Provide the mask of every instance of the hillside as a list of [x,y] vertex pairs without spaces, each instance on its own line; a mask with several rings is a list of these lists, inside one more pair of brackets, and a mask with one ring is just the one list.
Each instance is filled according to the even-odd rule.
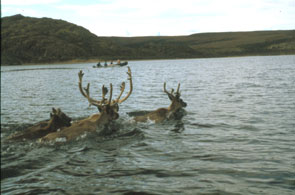
[[84,28],[65,21],[46,18],[39,18],[25,17],[20,15],[1,18],[1,65],[37,63],[49,63],[76,60],[103,59],[101,60],[118,59],[162,59],[214,57],[257,55],[268,55],[295,54],[295,30],[282,31],[233,32],[221,33],[205,33],[195,34],[188,36],[165,36],[143,37],[99,37]]
[[99,56],[112,56],[114,50],[121,50],[109,40],[98,37],[82,27],[60,20],[56,20],[48,18],[37,18],[25,17],[21,15],[16,15],[9,17],[5,17],[1,19],[1,64],[16,64],[35,63],[58,62],[66,61],[76,59],[86,60],[92,58],[96,58]]
[[133,57],[140,57],[135,55],[138,54],[143,54],[148,58],[161,58],[161,56],[165,56],[165,58],[185,58],[217,57],[238,56],[255,55],[272,55],[295,54],[295,30],[291,30],[287,31],[266,31],[244,32],[207,33],[194,34],[189,36],[159,37],[142,37],[120,38],[109,38],[115,43],[123,47],[130,48],[137,51],[134,55]]

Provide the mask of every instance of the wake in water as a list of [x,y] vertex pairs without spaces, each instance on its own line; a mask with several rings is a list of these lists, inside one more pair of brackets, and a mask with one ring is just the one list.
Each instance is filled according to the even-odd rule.
[[[82,139],[86,139],[86,137],[103,137],[105,138],[125,136],[133,136],[133,133],[136,134],[141,131],[137,129],[135,124],[128,122],[130,121],[124,122],[123,120],[119,120],[117,121],[113,121],[110,123],[106,125],[97,127],[96,131],[94,132],[86,132],[75,139],[75,141],[78,141]],[[25,138],[25,137],[21,139],[10,139],[16,135],[23,135],[25,131],[26,132],[28,128],[36,126],[36,124],[1,124],[1,142],[3,139],[3,143],[11,143],[15,142],[16,143],[21,142],[36,143],[40,143],[40,142],[37,136],[36,138],[33,137],[29,139]],[[66,140],[58,139],[53,142],[50,143],[52,144],[62,142],[66,142]],[[75,119],[78,120],[80,119]]]
[[26,178],[31,174],[35,174],[38,172],[48,171],[51,169],[46,169],[43,163],[47,164],[52,161],[60,161],[62,158],[58,155],[64,152],[71,154],[83,153],[98,149],[103,150],[108,150],[114,147],[116,148],[131,143],[132,140],[139,141],[144,138],[144,132],[129,123],[125,123],[122,121],[118,122],[111,123],[111,125],[103,127],[94,132],[85,134],[70,142],[64,142],[60,140],[47,144],[41,144],[36,140],[22,140],[6,142],[2,142],[9,134],[21,131],[31,125],[30,124],[14,125],[15,124],[7,125],[2,125],[2,132],[4,133],[1,138],[2,145],[1,150],[1,180],[4,179],[17,177]]
[[[130,118],[123,117],[118,120],[113,122],[106,126],[98,128],[97,131],[84,134],[69,142],[62,142],[60,139],[53,143],[47,144],[41,144],[34,140],[21,140],[2,144],[1,150],[1,180],[6,182],[5,186],[10,184],[14,185],[13,189],[8,187],[3,187],[1,193],[13,193],[19,191],[24,193],[23,187],[17,187],[18,180],[29,186],[38,184],[39,188],[31,187],[26,188],[26,193],[46,193],[57,192],[59,193],[72,192],[68,190],[59,189],[58,185],[54,185],[46,187],[42,187],[42,182],[53,182],[59,177],[65,178],[68,177],[87,178],[91,177],[103,179],[120,175],[125,176],[141,174],[145,175],[153,174],[170,176],[171,174],[163,170],[155,171],[147,169],[127,170],[116,170],[116,168],[107,166],[114,164],[116,156],[124,154],[124,148],[135,147],[141,148],[149,145],[144,145],[145,135],[148,131],[156,131],[161,128],[168,129],[173,128],[173,123],[178,130],[185,126],[179,121],[167,121],[161,124],[155,124],[143,123],[139,124],[130,122]],[[10,125],[2,125],[5,135],[0,139],[4,139],[10,134],[22,131],[32,124]],[[120,159],[119,164],[125,164]],[[88,171],[95,168],[95,172]]]

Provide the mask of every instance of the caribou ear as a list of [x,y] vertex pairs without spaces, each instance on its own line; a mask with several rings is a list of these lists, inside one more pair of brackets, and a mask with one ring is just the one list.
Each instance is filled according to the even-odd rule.
[[52,113],[55,114],[57,113],[57,111],[53,106],[52,111]]
[[60,114],[61,113],[61,109],[59,107],[57,110],[57,114]]

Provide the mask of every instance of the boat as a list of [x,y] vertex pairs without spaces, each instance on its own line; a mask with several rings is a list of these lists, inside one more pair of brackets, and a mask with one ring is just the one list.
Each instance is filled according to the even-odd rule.
[[93,68],[103,68],[105,66],[103,66],[99,65],[101,66],[95,65],[94,64]]
[[124,62],[123,62],[119,64],[116,65],[123,66],[128,65],[128,62],[126,61]]
[[124,62],[123,62],[119,64],[106,64],[106,63],[103,65],[102,66],[99,62],[98,64],[93,66],[93,68],[101,68],[114,67],[118,66],[119,67],[128,65],[128,62],[126,61]]

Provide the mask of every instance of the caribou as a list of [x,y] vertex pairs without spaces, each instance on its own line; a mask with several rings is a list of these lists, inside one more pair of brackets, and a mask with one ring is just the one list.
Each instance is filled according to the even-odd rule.
[[102,100],[96,100],[90,97],[90,83],[88,83],[87,87],[83,88],[82,85],[82,81],[84,73],[81,70],[78,74],[79,80],[78,86],[81,94],[88,100],[89,104],[94,106],[98,108],[99,113],[94,114],[86,118],[73,123],[70,127],[61,130],[57,132],[51,133],[41,138],[40,142],[57,141],[59,138],[63,141],[68,141],[73,140],[86,133],[95,132],[99,127],[103,127],[113,121],[119,118],[119,114],[118,113],[119,109],[119,105],[128,99],[132,92],[133,87],[132,82],[132,77],[130,68],[128,66],[128,79],[130,83],[130,89],[126,96],[122,98],[121,97],[125,89],[125,82],[122,82],[121,87],[121,91],[119,95],[116,99],[112,100],[113,88],[111,82],[109,89],[109,98],[104,97],[108,94],[108,90],[103,84],[102,89]]
[[69,117],[58,108],[57,109],[53,108],[52,107],[52,111],[50,114],[50,119],[45,121],[42,121],[28,128],[23,131],[18,132],[8,137],[7,140],[16,140],[33,139],[37,139],[42,137],[50,133],[55,132],[62,128],[71,126],[71,120],[73,120]]
[[156,123],[163,122],[164,120],[168,120],[177,118],[178,115],[181,110],[183,110],[183,108],[187,106],[187,102],[186,104],[180,97],[181,95],[179,89],[180,89],[180,85],[179,83],[176,91],[174,94],[174,89],[172,89],[169,93],[166,89],[166,82],[164,82],[164,91],[168,96],[168,97],[171,101],[171,103],[169,107],[167,108],[160,108],[156,110],[149,112],[146,114],[141,116],[137,116],[133,118],[136,122],[142,122],[153,121]]

